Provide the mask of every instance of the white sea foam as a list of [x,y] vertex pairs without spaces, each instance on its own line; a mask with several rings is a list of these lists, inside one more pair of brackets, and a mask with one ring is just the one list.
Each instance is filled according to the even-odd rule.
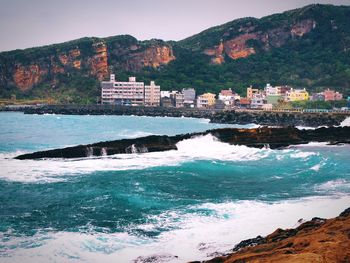
[[278,227],[286,228],[297,227],[299,219],[308,220],[315,216],[326,218],[335,217],[350,204],[350,196],[309,198],[270,203],[251,201],[230,202],[217,204],[211,203],[206,203],[186,208],[195,211],[207,210],[212,213],[206,214],[196,212],[174,211],[169,211],[156,217],[155,225],[149,224],[141,225],[140,228],[150,229],[171,224],[177,228],[163,233],[158,237],[154,239],[135,236],[125,233],[117,233],[113,234],[92,232],[84,233],[58,232],[43,232],[32,237],[22,237],[5,239],[1,238],[3,256],[0,262],[123,262],[133,262],[138,256],[167,255],[167,262],[184,262],[211,258],[213,252],[226,252],[241,240],[271,233]]
[[293,158],[300,158],[305,159],[311,156],[316,155],[318,154],[314,152],[305,152],[299,151],[290,155],[292,159]]
[[291,146],[291,148],[295,148],[310,147],[322,147],[329,146],[328,143],[329,142],[310,142],[306,144],[294,145],[296,146]]
[[[178,150],[174,150],[163,152],[124,154],[109,156],[94,157],[73,159],[55,159],[33,160],[18,160],[12,159],[18,155],[23,154],[23,152],[0,154],[0,178],[7,180],[23,182],[55,182],[65,180],[72,175],[86,174],[96,171],[114,171],[144,169],[153,167],[168,166],[176,166],[186,162],[191,162],[200,160],[238,162],[246,162],[257,161],[267,158],[282,161],[288,158],[307,160],[313,156],[321,156],[317,149],[325,147],[348,147],[346,146],[328,146],[322,143],[312,143],[307,145],[293,146],[288,149],[278,150],[251,148],[246,146],[232,145],[218,141],[214,136],[209,134],[204,136],[199,136],[191,139],[180,141],[177,145]],[[320,169],[325,163],[315,164],[309,169],[316,171]]]
[[299,129],[300,130],[313,130],[317,128],[315,127],[301,126],[296,126],[295,128]]
[[174,150],[165,152],[160,152],[137,154],[123,154],[111,156],[94,157],[75,159],[56,159],[34,160],[17,160],[12,158],[20,154],[19,152],[8,154],[0,154],[0,167],[2,167],[0,174],[0,178],[13,181],[30,182],[44,181],[45,182],[56,182],[65,179],[61,176],[65,176],[88,173],[95,171],[110,171],[121,170],[142,169],[159,166],[171,166],[178,165],[182,163],[197,160],[205,160],[248,161],[258,160],[269,156],[273,151],[269,149],[259,149],[242,146],[230,145],[219,141],[211,135],[201,136],[191,139],[181,141],[177,144],[178,150]]
[[335,180],[331,180],[325,183],[321,184],[315,186],[316,191],[325,192],[339,192],[339,190],[346,189],[350,189],[350,182],[344,179],[337,179]]
[[309,169],[316,171],[319,171],[321,167],[321,164],[317,164],[313,166]]
[[136,131],[124,130],[122,130],[115,134],[122,138],[134,138],[143,137],[151,135],[156,135],[153,133],[141,131]]
[[343,121],[342,121],[340,125],[341,127],[350,126],[350,117],[348,117]]

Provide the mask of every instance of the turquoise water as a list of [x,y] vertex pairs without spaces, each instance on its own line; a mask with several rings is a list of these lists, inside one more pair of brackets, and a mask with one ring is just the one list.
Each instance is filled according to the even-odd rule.
[[210,124],[207,120],[184,118],[159,118],[128,116],[74,116],[52,115],[25,115],[21,113],[0,113],[0,262],[133,262],[141,262],[140,256],[146,257],[155,254],[167,262],[181,262],[209,258],[214,251],[225,251],[241,240],[270,232],[279,227],[294,227],[299,218],[308,219],[315,216],[333,217],[350,205],[350,146],[327,146],[323,144],[312,144],[280,150],[256,149],[225,144],[217,141],[210,135],[180,142],[177,151],[158,153],[120,155],[96,158],[65,160],[15,160],[11,158],[21,153],[92,142],[157,134],[177,134],[223,127],[239,127],[243,126]]

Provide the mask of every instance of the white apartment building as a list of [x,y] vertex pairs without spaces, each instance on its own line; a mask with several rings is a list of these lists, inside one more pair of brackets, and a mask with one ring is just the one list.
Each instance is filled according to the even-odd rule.
[[263,94],[259,93],[255,94],[254,94],[252,99],[251,100],[251,108],[256,109],[264,108],[263,107],[263,105],[266,104],[265,96]]
[[169,91],[161,91],[160,94],[161,94],[161,98],[167,97],[170,98],[170,96],[171,92]]
[[209,102],[207,97],[201,95],[197,97],[197,108],[208,108],[209,106]]
[[160,86],[157,85],[156,86],[154,81],[152,81],[151,80],[150,85],[145,85],[145,90],[144,94],[145,98],[145,102],[144,100],[146,106],[160,106],[160,99],[161,95]]
[[276,87],[271,86],[268,82],[268,84],[266,84],[266,86],[264,90],[267,97],[268,96],[273,96],[280,95],[281,93],[280,87],[276,86]]
[[218,99],[224,102],[225,106],[229,108],[233,106],[235,102],[235,100],[240,100],[240,95],[236,94],[238,93],[233,92],[231,88],[227,90],[221,90],[219,94]]
[[129,82],[120,82],[115,80],[115,74],[110,74],[110,80],[101,82],[101,100],[102,104],[107,104],[130,105],[136,106],[140,105],[144,105],[144,82],[136,82],[136,77],[129,77]]

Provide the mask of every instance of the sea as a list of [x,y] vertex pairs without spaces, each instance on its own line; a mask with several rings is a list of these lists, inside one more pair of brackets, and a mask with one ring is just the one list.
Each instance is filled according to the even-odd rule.
[[210,135],[203,136],[181,141],[177,144],[178,150],[162,152],[69,159],[15,160],[15,156],[36,151],[104,141],[152,135],[172,135],[225,127],[254,128],[257,124],[243,125],[211,124],[207,119],[157,117],[121,116],[26,115],[19,112],[0,112],[0,262],[184,262],[209,259],[229,251],[241,240],[269,234],[277,228],[290,228],[314,217],[331,218],[350,206],[350,145],[329,146],[325,143],[313,143],[276,150],[251,148],[223,143]]

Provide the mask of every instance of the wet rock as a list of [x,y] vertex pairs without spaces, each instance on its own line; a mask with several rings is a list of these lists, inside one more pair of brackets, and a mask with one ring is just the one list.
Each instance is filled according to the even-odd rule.
[[342,217],[346,217],[350,216],[350,207],[348,208],[341,213],[340,216]]
[[260,235],[255,238],[247,239],[242,241],[235,246],[232,250],[232,252],[236,252],[244,248],[257,245],[260,244],[266,243],[266,239]]
[[133,262],[136,263],[158,263],[167,262],[173,259],[177,259],[179,257],[169,254],[153,254],[155,255],[145,256],[140,256],[136,258]]
[[346,143],[350,143],[350,127],[341,127],[321,128],[313,130],[299,130],[295,128],[270,128],[265,127],[253,129],[238,129],[230,128],[209,130],[204,132],[171,136],[164,136],[155,135],[132,139],[126,139],[102,142],[85,145],[81,145],[59,149],[43,151],[20,155],[14,158],[19,159],[62,158],[75,158],[121,154],[141,153],[150,152],[159,152],[171,150],[177,150],[176,144],[180,141],[209,134],[215,137],[221,142],[238,145],[245,145],[249,147],[277,149],[291,145],[304,144],[312,141],[317,142]]

